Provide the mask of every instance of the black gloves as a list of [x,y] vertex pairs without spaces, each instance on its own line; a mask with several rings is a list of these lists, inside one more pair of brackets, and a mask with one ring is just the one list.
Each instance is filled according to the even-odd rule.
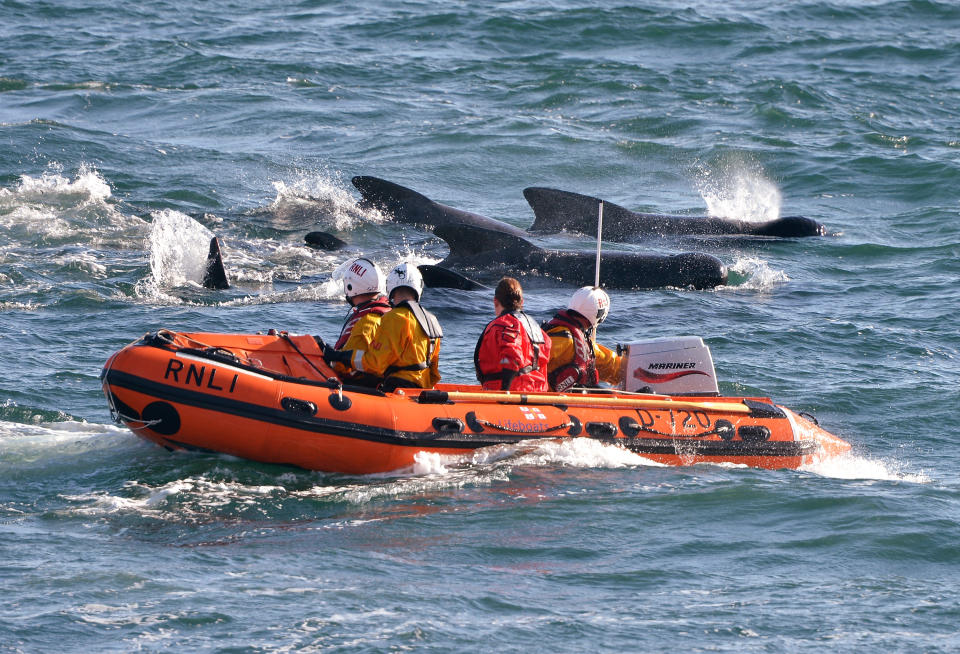
[[339,351],[323,343],[322,349],[323,349],[322,357],[328,364],[334,362],[339,362],[349,367],[353,356],[353,350],[347,350]]

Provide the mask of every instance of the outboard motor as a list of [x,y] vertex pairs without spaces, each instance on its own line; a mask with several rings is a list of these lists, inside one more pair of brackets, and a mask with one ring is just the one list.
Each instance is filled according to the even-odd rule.
[[699,336],[681,336],[677,337],[648,340],[624,346],[618,346],[618,350],[627,358],[623,388],[627,391],[675,395],[694,395],[717,396],[719,392],[713,361],[709,348]]

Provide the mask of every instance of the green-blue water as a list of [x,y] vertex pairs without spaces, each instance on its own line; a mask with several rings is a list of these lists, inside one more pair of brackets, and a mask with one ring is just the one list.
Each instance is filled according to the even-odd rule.
[[[613,8],[602,2],[345,2],[310,0],[278,6],[241,0],[182,3],[30,2],[0,0],[0,512],[0,651],[525,651],[948,652],[960,649],[960,475],[957,455],[960,243],[960,6],[933,1],[653,2]],[[266,466],[214,455],[170,454],[111,424],[97,376],[109,353],[157,327],[214,331],[256,331],[273,327],[334,338],[346,309],[332,275],[360,251],[386,266],[401,258],[437,262],[446,248],[426,230],[395,225],[356,207],[351,175],[375,175],[409,186],[440,202],[526,227],[534,218],[520,191],[527,186],[549,186],[599,196],[635,210],[726,215],[757,220],[800,213],[826,223],[830,236],[799,240],[642,240],[617,247],[642,251],[708,251],[730,266],[733,285],[712,291],[616,292],[599,340],[608,344],[679,334],[701,334],[711,346],[724,393],[770,395],[854,444],[853,456],[798,471],[768,471],[719,466],[659,467],[616,449],[588,443],[543,443],[463,460],[426,460],[414,471],[375,477],[347,477]],[[445,328],[441,370],[448,381],[471,381],[473,343],[491,313],[488,293],[439,290],[423,297]],[[223,237],[234,288],[216,293],[192,285],[210,230]],[[527,286],[527,309],[542,319],[564,304],[573,288],[544,280]],[[344,253],[319,253],[302,246],[305,232],[332,231],[351,244]],[[547,238],[546,244],[592,249],[591,240],[568,234]]]

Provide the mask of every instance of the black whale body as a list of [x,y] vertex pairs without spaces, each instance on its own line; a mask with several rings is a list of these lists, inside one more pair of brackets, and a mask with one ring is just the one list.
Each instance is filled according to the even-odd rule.
[[[353,182],[363,196],[362,205],[376,208],[392,216],[398,222],[432,227],[435,234],[447,242],[451,252],[439,267],[474,271],[481,275],[500,274],[535,275],[557,279],[580,286],[594,283],[595,252],[591,250],[557,250],[541,248],[527,240],[528,233],[510,224],[440,204],[413,190],[375,177],[353,177]],[[602,255],[600,272],[601,284],[609,288],[626,289],[644,289],[670,286],[678,287],[710,288],[727,283],[726,267],[716,257],[699,253],[664,255],[605,250]]]
[[[473,270],[480,274],[510,274],[516,276],[534,275],[556,279],[579,286],[593,285],[595,278],[595,252],[583,250],[562,250],[541,248],[521,237],[471,225],[444,225],[435,228],[434,233],[448,243],[451,253],[440,263],[441,267]],[[649,254],[607,250],[602,253],[600,272],[601,285],[611,289],[644,289],[670,287],[712,288],[727,283],[727,270],[720,260],[710,255],[699,253],[685,253],[670,255]]]
[[[788,216],[764,222],[754,222],[710,216],[684,216],[635,212],[604,200],[603,227],[602,239],[613,241],[624,241],[643,236],[694,235],[701,236],[740,235],[778,237],[797,237],[818,236],[826,234],[824,225],[813,219],[801,216]],[[555,233],[561,231],[573,231],[595,236],[600,198],[544,187],[528,187],[523,192],[535,215],[535,221],[529,231],[537,233]]]
[[361,207],[372,207],[390,215],[395,222],[420,225],[432,228],[444,226],[470,225],[523,237],[527,235],[525,231],[508,223],[438,203],[409,188],[373,176],[357,176],[352,178],[352,183],[361,192],[362,198],[360,203]]

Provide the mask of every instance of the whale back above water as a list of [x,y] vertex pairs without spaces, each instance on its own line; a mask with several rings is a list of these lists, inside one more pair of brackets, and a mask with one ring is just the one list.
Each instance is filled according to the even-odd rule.
[[470,225],[501,232],[521,236],[525,234],[524,230],[505,222],[438,203],[409,188],[373,176],[356,176],[351,180],[362,196],[360,203],[361,208],[373,208],[390,215],[393,220],[400,223],[425,226],[430,228],[449,225]]
[[[595,253],[587,250],[562,250],[541,248],[521,237],[470,225],[443,225],[434,229],[435,234],[447,242],[451,252],[439,265],[445,268],[474,270],[479,274],[510,274],[516,276],[528,275],[552,278],[578,286],[594,285],[595,277]],[[600,281],[602,286],[612,289],[646,289],[668,287],[712,288],[727,283],[727,269],[720,260],[710,255],[699,253],[685,253],[670,255],[616,251],[604,251],[601,258]]]
[[[790,216],[763,222],[755,222],[711,216],[685,216],[636,212],[604,200],[603,240],[624,241],[645,236],[693,235],[698,236],[740,235],[782,237],[803,237],[824,235],[826,231],[824,225],[815,220],[801,216]],[[545,187],[527,187],[523,192],[535,215],[535,220],[529,231],[536,233],[577,232],[591,235],[596,233],[600,198]]]

